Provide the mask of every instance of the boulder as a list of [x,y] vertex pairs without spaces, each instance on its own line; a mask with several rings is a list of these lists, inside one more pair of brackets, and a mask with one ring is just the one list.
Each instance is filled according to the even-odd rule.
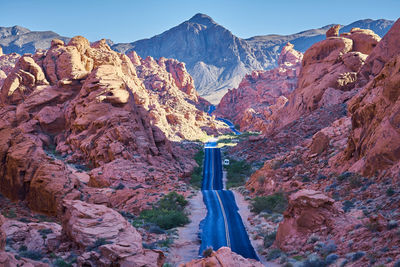
[[317,191],[304,189],[290,195],[289,206],[284,215],[284,220],[279,225],[276,237],[276,245],[284,251],[289,251],[293,248],[300,247],[306,243],[309,235],[316,233],[322,235],[327,233],[334,229],[334,218],[344,212],[340,210],[334,205],[334,200]]
[[338,37],[339,35],[339,30],[341,26],[339,25],[335,25],[333,26],[329,29],[328,30],[326,33],[326,38],[333,37]]
[[[96,265],[101,262],[107,266],[114,266],[117,264],[120,266],[142,266],[141,264],[146,263],[146,266],[162,266],[164,259],[164,255],[160,252],[143,249],[142,244],[142,238],[135,228],[117,212],[105,206],[90,204],[77,200],[71,201],[67,199],[64,203],[64,212],[62,218],[63,234],[70,238],[80,249],[88,251],[78,259],[79,263],[83,265],[93,263]],[[94,249],[100,254],[96,257],[95,253],[91,253]]]

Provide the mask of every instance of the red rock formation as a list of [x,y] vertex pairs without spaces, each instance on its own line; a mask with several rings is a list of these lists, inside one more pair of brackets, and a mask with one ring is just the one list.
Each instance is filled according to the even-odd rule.
[[399,130],[400,124],[400,118],[399,114],[400,106],[399,90],[400,84],[400,51],[397,44],[400,40],[400,20],[398,20],[387,34],[373,51],[367,60],[367,65],[360,70],[363,75],[376,75],[349,103],[349,108],[352,118],[352,130],[345,155],[354,164],[352,170],[361,172],[365,175],[372,176],[378,171],[389,168],[400,161],[400,145],[400,134]]
[[226,266],[239,267],[260,267],[264,265],[255,260],[243,258],[243,257],[231,251],[231,249],[227,247],[222,247],[213,253],[208,257],[200,259],[193,260],[190,262],[180,265],[180,267],[198,267],[209,266],[222,267]]
[[[117,212],[102,205],[95,205],[76,200],[76,201],[64,201],[63,228],[63,234],[68,237],[82,250],[87,252],[83,253],[78,259],[79,265],[127,266],[162,266],[165,258],[162,252],[158,251],[143,249],[141,236],[132,225],[128,222]],[[99,239],[104,240],[101,245],[96,243]],[[97,252],[89,248],[96,248]]]
[[325,236],[333,231],[337,231],[334,236],[340,236],[338,231],[346,233],[350,229],[356,224],[360,222],[355,219],[346,217],[341,209],[335,204],[334,200],[317,191],[309,190],[300,190],[290,196],[288,209],[284,212],[284,219],[279,226],[276,237],[276,245],[281,249],[285,251],[291,251],[295,249],[307,246],[307,241],[313,232],[321,236]]
[[371,53],[371,48],[375,46],[380,39],[376,34],[369,30],[354,29],[349,33],[341,34],[342,37],[330,37],[313,45],[305,52],[299,77],[298,86],[289,97],[288,105],[283,109],[279,115],[279,125],[284,125],[293,121],[303,115],[319,108],[342,103],[348,100],[357,93],[357,88],[354,90],[357,79],[357,74],[367,57],[366,53]]
[[336,26],[332,26],[326,33],[326,38],[332,37],[336,37],[339,36],[339,31],[341,26],[339,25],[334,25]]
[[133,50],[128,55],[135,67],[139,78],[143,83],[147,91],[149,102],[147,106],[152,118],[152,123],[164,131],[164,132],[169,139],[179,141],[182,139],[194,140],[203,138],[205,133],[214,134],[227,131],[223,124],[214,120],[204,112],[209,103],[200,97],[195,90],[193,80],[186,70],[185,65],[177,60],[161,58],[156,60],[151,57],[142,60]]
[[241,130],[266,131],[271,119],[276,112],[285,105],[287,96],[293,91],[296,85],[302,57],[301,53],[293,49],[293,45],[288,43],[282,50],[278,60],[279,67],[266,71],[253,71],[251,75],[246,75],[237,89],[230,90],[221,100],[215,111],[216,115],[225,118],[232,120],[235,124],[239,124]]
[[[87,40],[79,36],[71,39],[68,45],[59,40],[54,40],[51,47],[47,52],[39,51],[33,57],[26,55],[19,59],[14,69],[10,72],[1,89],[0,130],[0,156],[5,160],[0,163],[0,191],[9,198],[15,200],[27,200],[29,206],[34,210],[49,214],[59,214],[62,199],[89,199],[88,191],[102,192],[101,187],[117,186],[121,183],[135,188],[145,182],[146,186],[157,185],[157,192],[168,191],[172,188],[180,188],[184,184],[178,179],[189,174],[195,163],[191,159],[190,153],[172,145],[163,132],[172,137],[178,135],[181,129],[187,130],[180,138],[190,135],[195,138],[203,134],[200,126],[208,125],[212,128],[216,126],[211,119],[186,101],[183,95],[189,95],[176,89],[180,95],[169,104],[160,102],[172,97],[161,92],[150,94],[136,74],[136,71],[129,57],[113,52],[103,40],[95,43],[91,46]],[[191,120],[176,120],[176,125],[160,129],[154,121],[156,112],[164,109],[173,115],[179,110],[185,111],[183,117]],[[183,66],[176,62],[176,77],[180,82],[181,87],[194,94],[190,85],[190,79],[182,74],[184,70]],[[94,170],[89,174],[78,173],[72,163],[82,165]],[[127,206],[133,211],[138,211],[145,206],[142,199]],[[187,125],[197,119],[206,121],[195,126]],[[124,206],[122,202],[126,197],[108,203]],[[91,190],[86,189],[88,184],[97,187]],[[136,196],[134,188],[130,196]],[[125,173],[117,170],[130,170]],[[158,105],[159,109],[151,108]]]

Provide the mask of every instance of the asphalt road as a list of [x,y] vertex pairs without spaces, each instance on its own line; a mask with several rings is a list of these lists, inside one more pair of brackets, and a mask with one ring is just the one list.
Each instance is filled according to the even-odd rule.
[[207,143],[205,147],[205,154],[202,187],[203,199],[207,209],[207,216],[201,223],[201,242],[200,252],[200,256],[206,248],[211,247],[216,250],[223,246],[228,246],[235,252],[247,258],[251,258],[259,260],[251,244],[237,207],[233,193],[228,190],[223,190],[222,176],[223,178],[221,154],[220,149],[215,147],[217,145],[215,143]]

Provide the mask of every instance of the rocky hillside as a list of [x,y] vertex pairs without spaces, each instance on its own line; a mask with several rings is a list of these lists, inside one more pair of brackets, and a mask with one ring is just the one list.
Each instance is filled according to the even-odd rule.
[[68,42],[70,38],[66,37],[63,37],[56,33],[51,31],[30,31],[29,29],[19,26],[14,26],[12,27],[0,27],[0,46],[3,47],[3,52],[7,54],[14,53],[14,52],[20,54],[30,53],[34,54],[37,49],[48,49],[50,46],[52,40],[56,38],[65,41],[63,42]]
[[[400,265],[399,236],[399,172],[400,157],[397,152],[399,140],[396,119],[399,111],[398,100],[400,51],[398,47],[400,28],[399,19],[382,39],[370,30],[356,28],[339,36],[338,27],[333,27],[328,31],[326,39],[315,44],[304,53],[298,86],[289,96],[289,104],[284,107],[276,118],[277,124],[263,136],[251,139],[229,150],[232,156],[256,163],[262,163],[262,167],[251,175],[244,192],[253,197],[262,197],[266,202],[264,212],[252,219],[254,224],[261,225],[258,234],[262,233],[264,237],[264,246],[262,254],[281,263],[304,264],[311,266],[324,266],[335,263],[340,266],[375,266],[379,265],[394,266]],[[271,208],[281,204],[281,215]]]
[[296,87],[303,54],[295,50],[292,44],[288,43],[282,50],[278,60],[278,67],[267,71],[254,71],[243,79],[237,89],[229,90],[224,96],[216,108],[215,112],[216,116],[222,117],[231,120],[234,124],[239,125],[241,131],[257,131],[266,132],[271,124],[270,120],[272,119],[273,115],[287,103],[287,97]]

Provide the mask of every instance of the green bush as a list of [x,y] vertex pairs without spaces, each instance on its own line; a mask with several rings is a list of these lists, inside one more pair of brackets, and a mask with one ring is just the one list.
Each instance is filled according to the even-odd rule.
[[267,234],[264,238],[263,242],[264,248],[269,248],[274,242],[276,238],[276,232],[272,232],[272,233]]
[[57,258],[59,259],[56,259],[53,263],[54,266],[59,267],[72,267],[72,264],[70,263],[68,263],[61,258]]
[[103,245],[110,244],[113,242],[107,240],[104,238],[98,238],[92,245],[86,248],[87,252],[88,251],[98,250],[99,247]]
[[283,193],[282,192],[278,192],[268,196],[255,197],[251,202],[251,211],[257,213],[259,213],[263,211],[271,212],[282,213],[286,210],[288,203],[287,199]]
[[152,209],[148,210],[143,210],[140,215],[139,218],[147,222],[156,224],[161,228],[167,230],[175,227],[182,226],[189,223],[189,219],[187,215],[184,210],[185,207],[188,203],[183,196],[178,194],[175,192],[171,192],[163,197]]
[[227,182],[226,186],[228,189],[232,187],[236,187],[240,186],[244,184],[246,180],[246,177],[250,176],[251,172],[251,165],[249,164],[245,161],[238,161],[230,159],[230,164],[225,167],[225,168],[227,172]]
[[26,251],[21,251],[19,254],[20,257],[28,258],[37,261],[42,259],[43,257],[42,253],[40,251],[28,250],[24,250]]
[[195,154],[194,159],[198,165],[198,167],[195,167],[191,176],[190,183],[193,186],[197,188],[201,188],[201,184],[203,172],[203,165],[204,155],[204,151],[205,150],[201,149]]

